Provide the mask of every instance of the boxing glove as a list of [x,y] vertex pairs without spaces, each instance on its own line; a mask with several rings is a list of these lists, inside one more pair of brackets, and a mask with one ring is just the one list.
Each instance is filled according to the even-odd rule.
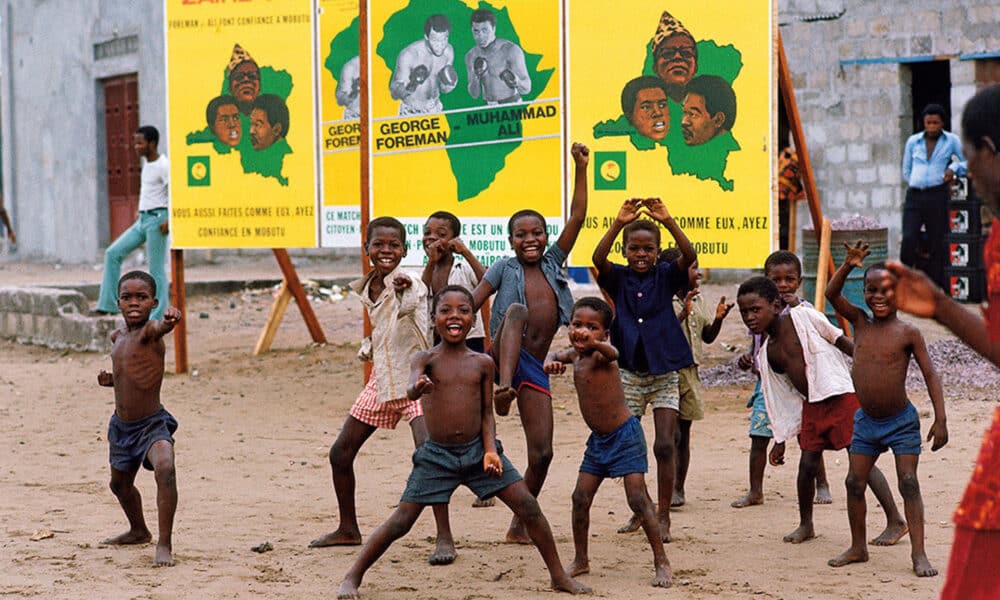
[[474,73],[479,77],[485,75],[488,69],[488,64],[484,57],[477,57],[474,62]]
[[510,69],[506,69],[500,73],[499,77],[506,85],[512,89],[516,89],[516,77]]
[[408,86],[406,86],[409,91],[413,91],[427,79],[430,73],[428,67],[424,65],[418,65],[412,69],[410,73]]
[[451,64],[446,65],[439,71],[438,76],[440,83],[443,87],[452,87],[457,83],[458,77],[457,71],[455,69]]

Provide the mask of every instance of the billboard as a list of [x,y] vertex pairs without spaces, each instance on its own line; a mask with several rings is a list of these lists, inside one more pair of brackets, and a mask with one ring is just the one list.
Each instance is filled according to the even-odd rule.
[[477,2],[457,0],[382,0],[369,4],[369,85],[371,102],[370,153],[372,217],[392,215],[407,225],[409,252],[403,264],[420,265],[425,259],[419,244],[424,221],[433,211],[446,210],[460,217],[467,245],[486,266],[510,252],[505,224],[512,213],[528,206],[548,217],[553,235],[561,229],[564,193],[563,102],[561,91],[561,3],[557,0],[503,0]]
[[169,145],[171,152],[171,229],[175,248],[306,247],[317,246],[317,140],[315,111],[314,25],[312,0],[285,0],[281,2],[193,3],[183,0],[166,0],[166,43]]
[[[611,10],[607,2],[596,0],[569,0],[567,6],[569,138],[587,143],[591,150],[592,180],[588,218],[570,262],[589,266],[591,254],[626,198],[660,197],[695,246],[701,267],[745,268],[761,266],[772,247],[773,175],[778,149],[773,146],[775,90],[774,49],[777,45],[772,0],[689,3],[631,3],[627,10]],[[618,240],[610,256],[622,259]],[[668,232],[664,230],[663,246],[673,245]]]

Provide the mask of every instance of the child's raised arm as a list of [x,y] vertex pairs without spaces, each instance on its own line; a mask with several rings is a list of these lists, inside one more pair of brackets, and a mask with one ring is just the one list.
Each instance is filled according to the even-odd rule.
[[607,259],[615,239],[625,226],[638,218],[642,200],[633,198],[625,201],[608,230],[596,246],[592,256],[593,264],[600,274],[610,269],[611,264]]
[[864,258],[870,254],[869,244],[860,239],[852,246],[845,242],[844,246],[847,251],[844,261],[829,281],[825,294],[828,301],[833,305],[837,312],[844,316],[849,322],[854,323],[865,317],[865,313],[842,295],[842,289],[850,272],[856,267],[862,266]]
[[934,411],[934,422],[927,435],[927,441],[932,441],[932,451],[938,450],[948,442],[948,435],[942,385],[940,378],[935,369],[927,351],[925,341],[917,328],[909,326],[907,328],[913,353],[925,381]]
[[710,325],[702,329],[701,337],[704,343],[710,344],[714,342],[721,330],[722,323],[724,319],[729,313],[734,306],[734,303],[726,303],[726,297],[722,295],[716,308],[715,318]]
[[594,342],[591,347],[608,362],[612,362],[618,359],[619,353],[617,349],[609,341],[603,340]]
[[168,333],[172,331],[182,318],[180,311],[174,307],[168,307],[165,311],[162,320],[152,321],[148,321],[143,333],[143,339],[146,341],[154,341],[158,340]]
[[670,214],[665,205],[659,198],[648,198],[644,200],[644,204],[648,209],[651,217],[662,224],[672,235],[676,243],[678,248],[681,252],[681,256],[678,260],[678,266],[681,271],[686,272],[689,267],[697,260],[697,254],[686,235]]
[[474,272],[477,282],[481,281],[486,271],[486,269],[480,262],[475,255],[467,246],[461,238],[455,237],[449,241],[452,252],[460,254],[466,261]]
[[570,209],[570,215],[556,243],[567,256],[574,246],[585,219],[587,210],[588,198],[587,167],[589,163],[590,151],[584,144],[574,143],[571,150],[575,165],[575,176],[574,191]]

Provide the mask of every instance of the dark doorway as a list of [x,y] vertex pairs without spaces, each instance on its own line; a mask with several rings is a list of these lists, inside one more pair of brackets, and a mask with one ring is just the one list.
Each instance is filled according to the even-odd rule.
[[910,64],[912,101],[913,129],[911,133],[915,133],[923,130],[922,110],[929,104],[938,104],[944,107],[946,114],[944,126],[945,130],[951,131],[951,89],[949,60],[922,62]]
[[133,134],[139,126],[137,76],[133,74],[103,80],[105,104],[105,130],[106,138],[110,239],[115,239],[135,221],[138,202],[141,165],[133,149]]

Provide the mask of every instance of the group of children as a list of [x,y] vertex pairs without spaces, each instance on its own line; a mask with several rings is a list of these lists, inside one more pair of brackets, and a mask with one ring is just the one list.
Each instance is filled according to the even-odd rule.
[[[358,356],[373,363],[371,375],[329,453],[340,518],[338,529],[311,542],[310,546],[361,545],[355,502],[354,458],[376,428],[394,428],[402,417],[410,424],[414,441],[413,468],[397,509],[370,537],[340,585],[339,598],[355,598],[366,570],[413,525],[425,506],[432,506],[438,532],[431,564],[448,564],[457,557],[448,519],[448,501],[460,483],[470,488],[483,506],[497,497],[514,512],[506,540],[536,545],[548,570],[553,588],[577,594],[589,589],[574,578],[588,572],[589,511],[603,478],[623,478],[627,502],[633,514],[621,532],[643,529],[654,556],[654,586],[670,586],[673,574],[662,543],[670,541],[670,507],[683,504],[692,422],[704,416],[697,366],[734,304],[721,297],[712,316],[700,298],[696,251],[659,198],[628,199],[592,254],[599,285],[609,302],[591,296],[574,302],[563,267],[586,217],[588,148],[574,143],[575,186],[569,217],[558,239],[550,246],[544,218],[534,210],[517,211],[507,223],[513,256],[484,269],[460,238],[460,221],[452,213],[436,212],[425,223],[423,241],[428,263],[418,279],[399,266],[406,255],[406,229],[396,218],[379,216],[368,224],[365,249],[373,269],[351,285],[370,314],[373,335],[364,341]],[[764,456],[771,436],[770,464],[782,464],[786,440],[796,434],[802,451],[798,475],[800,526],[784,539],[795,544],[813,538],[812,504],[830,501],[822,459],[823,451],[850,448],[850,472],[846,482],[852,546],[831,563],[832,567],[867,560],[864,489],[870,485],[886,512],[888,526],[874,543],[893,544],[910,530],[914,571],[919,575],[935,575],[923,549],[923,510],[915,474],[921,439],[917,413],[905,395],[904,379],[910,356],[915,357],[928,384],[936,418],[928,436],[936,450],[948,441],[941,388],[918,330],[896,319],[892,296],[893,277],[879,264],[865,271],[864,292],[871,317],[840,295],[847,274],[867,257],[867,247],[859,241],[829,284],[827,298],[855,327],[856,343],[797,296],[802,270],[795,254],[776,252],[766,261],[765,274],[742,283],[737,298],[740,314],[753,336],[752,349],[739,363],[760,373],[751,422],[750,494],[733,503],[737,508],[761,503]],[[155,281],[136,271],[119,281],[119,302],[126,324],[112,336],[114,374],[100,373],[99,384],[115,387],[116,409],[109,432],[113,489],[129,519],[130,531],[107,543],[141,543],[150,540],[134,481],[140,462],[156,473],[160,527],[155,563],[170,564],[170,534],[176,497],[171,436],[177,425],[158,401],[163,371],[163,338],[182,317],[170,308],[161,322],[148,320],[155,303]],[[548,522],[537,501],[552,460],[553,415],[549,376],[562,374],[571,363],[582,417],[591,431],[572,498],[574,559],[563,567]],[[527,443],[527,466],[522,477],[506,457],[496,436],[494,414],[506,416],[515,400]],[[657,504],[653,503],[646,489],[647,449],[640,420],[652,403],[657,471]],[[875,460],[887,448],[893,448],[906,517],[904,522]],[[550,352],[558,327],[567,325],[569,348]],[[619,233],[626,265],[613,264],[607,258]],[[489,334],[475,316],[492,296]],[[673,236],[674,247],[661,252],[660,225]],[[853,372],[843,354],[855,356]]]

